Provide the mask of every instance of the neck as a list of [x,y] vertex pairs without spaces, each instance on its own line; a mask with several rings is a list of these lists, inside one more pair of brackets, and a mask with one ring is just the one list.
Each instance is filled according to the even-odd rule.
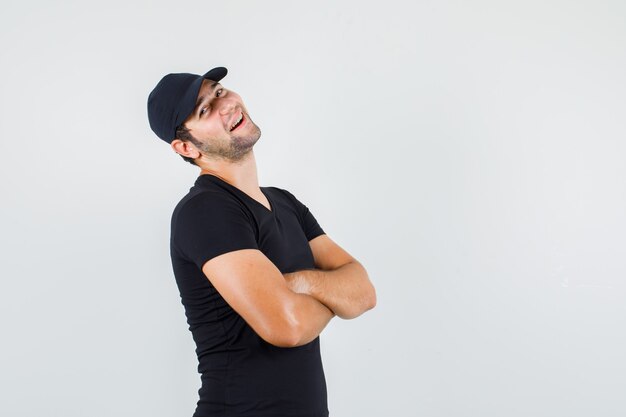
[[249,153],[241,160],[236,162],[225,160],[210,160],[212,161],[200,160],[197,161],[201,169],[199,175],[210,174],[217,176],[228,183],[249,194],[254,194],[260,191],[258,180],[256,161],[252,148]]

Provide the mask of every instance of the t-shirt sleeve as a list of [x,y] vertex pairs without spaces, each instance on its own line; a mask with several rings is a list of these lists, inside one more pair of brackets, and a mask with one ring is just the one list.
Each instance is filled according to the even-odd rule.
[[293,202],[297,210],[299,217],[299,219],[306,237],[308,241],[309,241],[320,235],[325,234],[325,232],[307,206],[298,200],[293,194],[286,190],[281,189],[288,195]]
[[240,203],[235,199],[225,194],[206,192],[193,197],[182,206],[174,220],[172,236],[175,247],[186,257],[195,263],[199,269],[209,260],[221,254],[241,249],[259,249],[256,238],[255,229],[253,222]]

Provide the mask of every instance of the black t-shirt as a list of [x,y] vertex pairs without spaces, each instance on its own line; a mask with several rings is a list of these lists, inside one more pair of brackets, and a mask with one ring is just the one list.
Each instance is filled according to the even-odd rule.
[[308,344],[292,348],[277,347],[263,340],[223,298],[202,272],[203,264],[215,256],[235,250],[253,248],[261,251],[284,273],[315,267],[309,241],[324,233],[311,212],[288,191],[275,187],[259,187],[270,203],[271,210],[242,191],[214,175],[204,174],[198,177],[194,185],[175,207],[172,215],[170,249],[173,269],[190,330],[195,341],[202,383],[194,417],[328,417],[326,384],[320,353],[319,336]]

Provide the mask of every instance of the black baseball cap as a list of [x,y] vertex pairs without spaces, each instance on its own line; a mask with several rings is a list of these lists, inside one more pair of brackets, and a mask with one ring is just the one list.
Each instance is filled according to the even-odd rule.
[[184,73],[171,73],[163,77],[149,95],[147,105],[150,126],[157,136],[166,142],[171,143],[175,138],[176,127],[184,122],[194,109],[203,80],[207,79],[218,82],[226,76],[228,70],[223,67],[215,67],[203,75]]

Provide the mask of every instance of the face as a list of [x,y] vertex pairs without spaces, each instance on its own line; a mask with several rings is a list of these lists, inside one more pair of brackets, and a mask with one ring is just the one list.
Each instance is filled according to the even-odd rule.
[[189,129],[191,134],[201,143],[195,146],[201,154],[211,159],[223,159],[233,162],[241,160],[248,154],[260,137],[261,132],[257,125],[250,119],[248,112],[240,96],[234,92],[225,88],[219,83],[205,79],[202,84],[194,110],[185,122],[185,126]]

